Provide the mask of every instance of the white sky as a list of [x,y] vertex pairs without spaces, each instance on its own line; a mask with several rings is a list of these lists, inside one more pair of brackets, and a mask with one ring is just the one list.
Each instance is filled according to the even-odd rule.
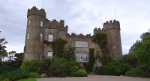
[[85,34],[92,33],[94,28],[97,27],[102,27],[102,24],[106,21],[115,19],[120,21],[121,27],[121,31],[122,43],[123,53],[126,54],[131,46],[139,39],[141,34],[144,32],[148,31],[150,26],[150,7],[149,9],[150,0],[0,0],[0,29],[2,32],[2,36],[5,37],[8,42],[7,47],[9,51],[13,50],[19,52],[23,52],[25,36],[27,15],[27,9],[30,8],[35,5],[46,10],[48,19],[58,19],[56,20],[64,19],[67,26],[68,24],[69,26],[69,32],[73,32],[78,34],[81,33]]

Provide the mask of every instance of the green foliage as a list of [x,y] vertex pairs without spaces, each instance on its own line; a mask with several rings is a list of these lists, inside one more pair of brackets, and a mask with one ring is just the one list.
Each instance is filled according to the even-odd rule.
[[86,77],[87,75],[87,73],[85,69],[79,69],[77,70],[72,72],[71,76],[76,77]]
[[100,74],[109,75],[124,75],[125,73],[129,68],[129,66],[125,63],[120,60],[116,59],[118,60],[113,60],[109,63],[107,65],[103,65],[100,69],[100,73],[99,71]]
[[107,37],[105,33],[101,32],[98,32],[94,34],[93,39],[99,46],[101,48],[105,48],[107,43]]
[[33,60],[31,61],[27,61],[23,62],[22,66],[21,64],[21,69],[24,71],[35,72],[40,73],[41,68],[42,66],[42,62],[41,61]]
[[126,72],[125,75],[130,76],[144,76],[145,73],[143,72],[145,71],[140,68],[132,68]]
[[144,33],[141,37],[141,40],[136,42],[131,48],[130,50],[132,50],[129,52],[135,55],[137,59],[140,64],[145,65],[148,67],[150,67],[150,58],[149,60],[150,56],[150,32],[148,32]]
[[68,60],[64,58],[63,58],[56,57],[52,59],[48,67],[48,76],[58,76],[59,77],[68,76],[72,75],[72,71],[75,71],[79,69],[79,64],[74,61]]
[[24,53],[16,53],[15,56],[16,57],[15,61],[15,65],[18,67],[20,67],[23,61]]
[[111,60],[111,58],[109,54],[108,56],[109,52],[107,46],[107,37],[106,33],[102,32],[98,32],[94,33],[93,37],[93,41],[98,44],[98,45],[101,49],[102,53],[102,59],[101,57],[102,64],[106,64],[110,62]]
[[21,70],[19,69],[15,70],[9,71],[6,72],[6,70],[4,74],[3,72],[0,77],[1,80],[4,80],[15,81],[19,79],[25,78],[29,77],[29,73]]
[[[5,38],[0,38],[0,61],[1,63],[1,58],[7,55],[6,47],[5,44],[7,44],[7,40],[6,42]],[[1,34],[1,30],[0,32]]]
[[55,39],[57,40],[53,41],[52,45],[53,43],[52,47],[53,46],[54,55],[56,56],[63,57],[65,46],[67,43],[67,41],[63,39],[59,38],[60,39]]
[[128,54],[126,61],[130,67],[135,67],[139,65],[137,58],[135,55],[136,54]]
[[67,76],[66,70],[67,72],[67,66],[66,68],[67,64],[67,60],[62,58],[54,58],[51,63],[48,67],[48,75],[51,76]]
[[88,72],[92,72],[94,65],[95,61],[94,52],[94,48],[90,48],[89,51],[89,61],[87,66],[87,70]]
[[63,57],[69,60],[75,60],[75,56],[74,51],[75,49],[72,47],[66,47],[68,48],[64,49],[64,52]]
[[22,79],[17,81],[36,81],[36,79],[34,78],[29,78],[27,79]]

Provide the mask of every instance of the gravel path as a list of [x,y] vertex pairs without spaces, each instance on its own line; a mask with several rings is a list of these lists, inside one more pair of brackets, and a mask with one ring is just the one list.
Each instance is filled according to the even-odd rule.
[[102,76],[94,75],[90,75],[87,77],[73,77],[59,78],[41,78],[36,81],[150,81],[150,78],[141,78],[133,77],[119,76]]

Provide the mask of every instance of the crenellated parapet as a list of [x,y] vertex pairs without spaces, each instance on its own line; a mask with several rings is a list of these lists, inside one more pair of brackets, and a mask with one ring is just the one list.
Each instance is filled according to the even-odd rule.
[[34,6],[35,7],[33,7],[30,9],[28,9],[27,17],[31,15],[37,15],[42,17],[46,17],[46,13],[44,9],[39,9]]
[[120,31],[120,25],[119,21],[115,20],[109,20],[111,21],[106,21],[103,25],[103,30],[115,29],[119,29]]
[[102,32],[102,29],[100,28],[94,28],[94,33]]

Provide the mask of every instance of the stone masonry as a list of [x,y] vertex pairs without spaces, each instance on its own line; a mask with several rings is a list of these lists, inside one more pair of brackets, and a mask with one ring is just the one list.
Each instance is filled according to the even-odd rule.
[[[66,44],[68,45],[75,48],[74,54],[75,52],[76,60],[79,62],[88,62],[89,54],[89,49],[91,48],[95,49],[95,53],[101,55],[101,50],[98,46],[97,44],[92,41],[92,36],[88,35],[90,34],[85,35],[81,34],[78,35],[73,33],[71,34],[68,33],[68,27],[69,26],[65,25],[64,20],[57,21],[55,20],[48,20],[46,17],[46,13],[44,9],[39,9],[35,7],[32,7],[32,8],[28,10],[27,17],[27,25],[25,43],[25,47],[24,52],[25,54],[24,59],[25,61],[30,60],[41,60],[53,56],[53,51],[52,47],[50,43],[54,41],[56,39],[61,38],[65,40],[67,40],[68,43]],[[105,32],[107,36],[107,40],[108,44],[106,46],[108,47],[109,55],[117,57],[122,55],[121,37],[120,34],[120,24],[118,21],[114,20],[112,21],[107,21],[107,22],[103,24],[103,28],[102,29],[98,28],[95,29],[94,32]]]

